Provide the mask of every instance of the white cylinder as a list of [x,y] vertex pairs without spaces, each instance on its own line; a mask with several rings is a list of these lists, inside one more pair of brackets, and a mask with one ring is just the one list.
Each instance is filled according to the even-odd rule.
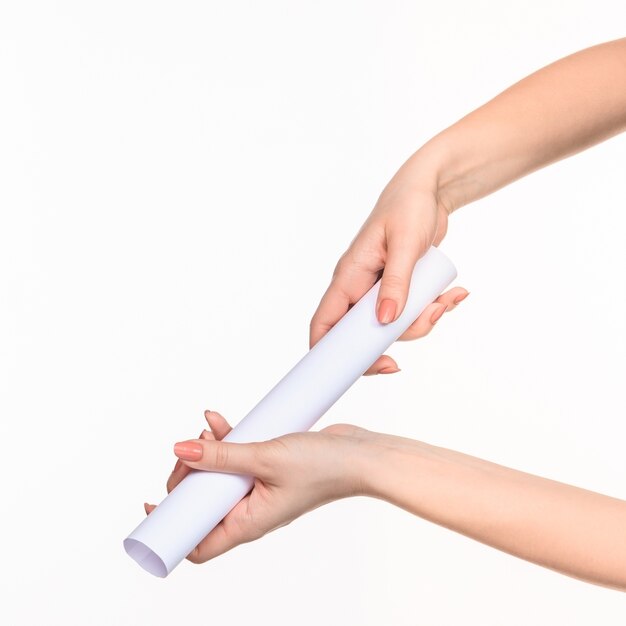
[[[242,443],[268,440],[285,434],[308,430],[409,326],[419,315],[456,277],[455,267],[442,252],[433,247],[417,263],[413,272],[407,303],[401,315],[395,322],[385,325],[378,322],[375,311],[379,282],[374,285],[312,349],[302,358],[223,440]],[[192,471],[124,541],[125,551],[147,571],[159,577],[166,577],[253,487],[253,477],[218,472]]]

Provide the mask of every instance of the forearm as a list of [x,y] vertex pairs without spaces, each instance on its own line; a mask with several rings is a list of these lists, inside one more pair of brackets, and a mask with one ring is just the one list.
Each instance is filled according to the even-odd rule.
[[626,38],[584,50],[553,63],[520,81],[436,136],[406,162],[396,176],[414,181],[417,187],[434,185],[440,202],[449,213],[541,167],[582,150],[624,130],[626,126]]
[[586,581],[626,591],[626,502],[600,494],[529,474],[453,451],[390,435],[382,435],[367,445],[360,468],[364,494],[383,499],[416,515],[521,558]]

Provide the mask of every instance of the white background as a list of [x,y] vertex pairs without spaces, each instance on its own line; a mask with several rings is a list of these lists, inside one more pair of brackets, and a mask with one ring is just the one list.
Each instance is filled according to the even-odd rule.
[[[511,557],[365,497],[331,504],[264,538],[199,567],[184,563],[166,580],[150,577],[124,554],[121,541],[143,517],[142,501],[159,502],[173,462],[172,444],[201,431],[203,408],[217,409],[236,423],[306,350],[309,320],[340,256],[396,168],[429,137],[533,70],[578,49],[624,35],[624,1],[456,2],[3,2],[0,6],[0,435],[2,442],[1,622],[10,625],[259,624],[439,625],[624,624],[626,617],[625,595],[589,585]],[[391,348],[404,371],[395,376],[361,380],[319,423],[346,421],[444,446],[626,499],[624,375],[626,370],[625,209],[626,136],[617,138],[535,174],[453,215],[445,246],[471,296],[425,340]]]

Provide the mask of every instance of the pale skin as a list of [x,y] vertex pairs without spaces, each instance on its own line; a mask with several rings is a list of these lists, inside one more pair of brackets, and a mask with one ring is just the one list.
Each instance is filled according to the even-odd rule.
[[[285,525],[310,510],[337,499],[357,495],[381,498],[414,514],[506,552],[573,577],[615,589],[626,590],[626,502],[424,443],[340,423],[316,432],[291,434],[265,442],[242,444],[220,442],[231,428],[218,412],[205,413],[210,429],[197,438],[176,445],[180,461],[167,482],[170,491],[191,468],[254,475],[254,488],[199,545],[188,557],[192,562],[203,562]],[[531,172],[626,130],[626,38],[584,50],[547,66],[519,82],[433,138],[408,159],[385,188],[373,210],[338,263],[331,282],[310,324],[310,342],[313,346],[369,288],[382,273],[377,312],[380,323],[392,322],[404,308],[411,269],[431,244],[437,244],[444,238],[451,212]],[[458,286],[432,303],[402,338],[413,339],[425,336],[440,317],[468,295]],[[397,362],[385,354],[372,365],[367,374],[398,372]],[[148,514],[155,506],[145,505]]]

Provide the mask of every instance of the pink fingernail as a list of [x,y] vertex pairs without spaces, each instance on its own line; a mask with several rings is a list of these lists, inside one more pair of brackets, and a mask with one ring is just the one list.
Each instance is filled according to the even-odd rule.
[[430,319],[431,324],[435,325],[437,321],[442,317],[445,312],[447,307],[445,305],[441,305],[440,308],[433,313]]
[[191,441],[182,442],[176,443],[174,447],[174,452],[180,459],[188,461],[199,461],[203,455],[203,448],[201,444]]
[[377,373],[382,374],[392,374],[401,371],[400,369],[392,366],[388,366],[388,367],[383,368]]
[[456,305],[463,301],[469,294],[471,292],[466,292],[466,293],[459,296],[455,299],[453,301],[454,304]]
[[387,324],[393,321],[395,317],[396,313],[397,306],[394,300],[388,299],[383,299],[379,305],[378,314],[378,318],[380,323]]

